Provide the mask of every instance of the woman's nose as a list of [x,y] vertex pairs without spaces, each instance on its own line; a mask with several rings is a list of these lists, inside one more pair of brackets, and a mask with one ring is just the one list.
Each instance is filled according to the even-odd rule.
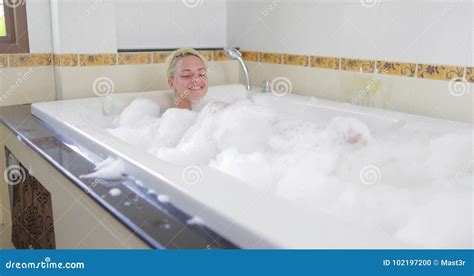
[[194,84],[195,83],[198,83],[201,79],[199,75],[194,75],[192,80]]

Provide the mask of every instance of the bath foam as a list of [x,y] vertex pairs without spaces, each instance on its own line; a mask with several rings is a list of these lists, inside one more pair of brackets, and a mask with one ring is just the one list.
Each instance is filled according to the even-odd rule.
[[217,155],[215,159],[210,162],[209,166],[242,180],[243,181],[255,186],[266,186],[272,184],[272,173],[270,164],[264,154],[260,152],[246,153],[241,153],[235,148],[227,148]]
[[[468,242],[472,244],[472,228],[465,225],[472,225],[473,218],[472,207],[473,192],[466,189],[465,191],[461,191],[445,190],[434,197],[425,205],[418,209],[413,215],[400,229],[395,236],[401,240],[407,241],[419,247],[426,247],[430,248],[437,247],[464,248]],[[464,212],[470,215],[470,220],[466,220],[461,216],[455,214],[460,212]]]
[[216,117],[215,115],[225,108],[227,104],[220,102],[211,102],[204,107],[197,117],[196,122],[186,131],[176,148],[190,156],[194,156],[194,164],[208,164],[213,157],[217,155],[218,151],[217,143],[213,136],[213,133],[217,126]]
[[238,102],[228,107],[218,114],[216,131],[213,133],[220,150],[230,147],[235,147],[239,152],[248,153],[258,151],[267,146],[268,140],[272,131],[272,125],[276,117],[276,113],[269,108],[257,105],[247,100]]
[[119,196],[123,193],[122,192],[120,189],[116,188],[111,188],[113,189],[110,189],[108,193],[109,193],[110,196],[115,197]]
[[116,128],[107,129],[108,132],[117,137],[129,143],[130,144],[140,148],[141,150],[145,150],[151,146],[156,138],[156,134],[161,124],[161,119],[149,116],[144,116],[136,121],[132,124],[122,125]]
[[133,124],[138,121],[145,117],[160,117],[160,109],[159,105],[152,101],[147,99],[141,98],[137,98],[128,105],[123,111],[120,115],[120,124],[121,126]]
[[198,113],[185,109],[174,108],[170,108],[165,111],[161,118],[161,123],[157,131],[153,144],[154,147],[175,147],[189,127],[191,127],[194,122]]
[[427,161],[427,165],[432,175],[436,176],[436,178],[446,180],[455,176],[451,173],[454,171],[462,171],[466,174],[472,174],[473,168],[472,157],[465,154],[467,152],[472,152],[474,148],[472,137],[472,135],[451,133],[432,140],[429,145],[430,151],[430,155]]
[[105,160],[97,165],[96,167],[96,171],[90,174],[81,176],[81,178],[93,178],[114,179],[121,179],[125,172],[125,164],[123,160],[119,158],[118,159],[114,159],[109,157]]
[[193,110],[199,111],[210,103],[213,102],[220,102],[228,104],[235,103],[235,102],[247,99],[247,91],[244,85],[240,84],[234,84],[232,85],[225,85],[209,86],[207,94],[203,98],[198,101],[193,102]]
[[315,123],[300,120],[282,119],[274,124],[272,135],[269,140],[269,145],[272,150],[281,153],[304,152],[317,146],[317,142],[320,136],[320,134],[323,128]]
[[[214,103],[204,106],[201,112],[169,109],[161,116],[153,134],[149,134],[154,143],[145,150],[159,158],[178,165],[207,165],[241,180],[243,185],[252,185],[257,191],[273,191],[280,197],[306,209],[324,212],[349,223],[355,223],[369,229],[378,229],[411,247],[429,247],[437,245],[466,247],[471,245],[472,235],[471,223],[465,223],[473,220],[472,212],[465,211],[472,203],[472,133],[460,132],[441,132],[428,129],[389,128],[385,131],[374,134],[364,121],[346,116],[333,118],[327,121],[307,121],[303,119],[294,119],[267,106],[257,105],[248,99],[227,105]],[[131,125],[130,129],[147,128],[147,123],[143,120]],[[443,215],[443,220],[436,216],[437,212]],[[449,236],[455,231],[456,237]],[[441,230],[437,234],[433,229]]]

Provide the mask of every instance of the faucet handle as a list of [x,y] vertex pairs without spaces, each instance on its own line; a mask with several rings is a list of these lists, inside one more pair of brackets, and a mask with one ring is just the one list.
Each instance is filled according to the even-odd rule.
[[264,80],[262,83],[262,92],[271,92],[270,83],[270,81],[268,80]]

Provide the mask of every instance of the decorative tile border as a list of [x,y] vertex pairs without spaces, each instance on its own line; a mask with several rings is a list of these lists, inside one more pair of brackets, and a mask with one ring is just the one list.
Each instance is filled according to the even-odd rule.
[[263,53],[263,52],[259,54],[259,61],[262,62],[267,63],[282,64],[282,54],[278,53]]
[[52,65],[52,54],[10,54],[9,57],[9,66],[12,67],[31,67],[44,66],[48,66]]
[[[11,67],[25,67],[48,66],[52,65],[62,67],[106,66],[125,65],[159,64],[166,63],[166,59],[170,55],[171,51],[159,51],[155,52],[131,52],[109,53],[87,54],[77,54],[73,53],[55,54],[44,53],[38,54],[0,54],[0,68]],[[216,51],[200,51],[200,53],[210,61],[225,61],[230,60],[221,49]]]
[[365,60],[355,59],[341,58],[341,64],[340,66],[341,70],[347,71],[358,72],[369,73],[373,73],[375,68],[375,61]]
[[377,61],[377,73],[381,74],[394,75],[398,76],[415,77],[417,65],[414,63],[407,63],[393,62],[381,61]]
[[464,74],[464,67],[449,66],[437,65],[429,65],[420,64],[418,67],[418,78],[430,79],[439,80],[449,80],[455,78],[463,78]]
[[470,82],[473,82],[474,84],[474,67],[467,67],[466,70],[466,74],[465,79]]
[[138,53],[118,53],[118,64],[121,65],[131,65],[144,64],[148,64],[152,63],[152,53],[147,53],[140,52]]
[[310,59],[310,66],[312,67],[328,69],[339,69],[340,58],[331,57],[311,56]]
[[80,66],[97,66],[116,65],[117,63],[117,54],[80,54],[79,57],[79,62]]
[[77,54],[54,54],[53,57],[53,64],[56,66],[60,66],[67,67],[76,66],[78,65],[79,55]]
[[0,68],[7,67],[8,67],[8,55],[0,55]]
[[200,51],[200,55],[201,54],[209,60],[207,61],[213,61],[213,51]]
[[171,53],[172,52],[154,52],[152,53],[153,57],[153,63],[157,64],[166,63],[166,61],[168,57]]
[[214,51],[213,54],[213,61],[221,61],[230,60],[228,56],[225,54],[223,50],[219,50],[221,51]]
[[[373,73],[398,76],[410,77],[434,80],[450,80],[456,78],[464,79],[469,82],[474,83],[474,67],[450,66],[425,64],[407,63],[392,61],[380,61],[353,59],[347,58],[318,56],[251,51],[242,51],[242,56],[246,61],[298,66],[368,73]],[[166,63],[166,59],[170,55],[171,51],[158,51],[154,52],[130,52],[91,54],[76,54],[72,53],[60,54],[39,53],[35,54],[0,54],[0,68],[17,67],[55,66],[62,67],[106,66],[127,65],[158,64]],[[213,51],[201,51],[200,53],[210,61],[226,61],[230,60],[225,54],[223,50],[217,50]]]
[[260,61],[259,60],[259,52],[249,51],[243,51],[242,54],[243,59],[247,61],[256,62]]
[[469,82],[474,82],[474,67],[436,65],[432,65],[411,63],[391,61],[381,61],[319,56],[276,53],[250,51],[242,51],[242,55],[245,61],[258,62],[288,65],[293,65],[318,68],[339,70],[355,72],[371,73],[418,78],[436,80],[450,80],[456,78],[464,79]]
[[309,56],[302,55],[288,54],[284,54],[283,57],[283,64],[289,65],[308,66],[309,64]]

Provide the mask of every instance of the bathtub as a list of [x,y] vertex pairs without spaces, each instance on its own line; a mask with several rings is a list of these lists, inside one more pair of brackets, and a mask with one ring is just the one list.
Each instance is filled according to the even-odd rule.
[[[190,184],[182,178],[187,167],[173,165],[144,152],[137,151],[130,145],[105,131],[112,123],[110,118],[104,115],[104,103],[109,99],[103,98],[88,98],[62,101],[35,103],[31,108],[32,114],[60,133],[74,141],[77,152],[93,163],[97,163],[111,156],[125,160],[125,174],[144,183],[146,187],[161,195],[165,195],[173,205],[190,216],[199,217],[206,226],[241,248],[405,248],[409,247],[380,231],[363,227],[355,223],[350,225],[326,214],[315,210],[302,209],[272,194],[259,191],[230,176],[206,166],[201,166],[197,168],[203,180],[196,184]],[[446,131],[463,129],[467,131],[471,131],[473,125],[359,106],[290,94],[280,97],[254,89],[248,96],[256,103],[268,105],[295,118],[303,118],[307,120],[326,121],[333,117],[346,115],[357,118],[367,124],[373,130],[375,137],[390,129],[411,128]],[[161,111],[172,106],[172,91],[154,91],[133,93],[113,94],[113,99],[122,104],[114,108],[121,109],[134,99],[140,97],[152,99],[160,104]]]

